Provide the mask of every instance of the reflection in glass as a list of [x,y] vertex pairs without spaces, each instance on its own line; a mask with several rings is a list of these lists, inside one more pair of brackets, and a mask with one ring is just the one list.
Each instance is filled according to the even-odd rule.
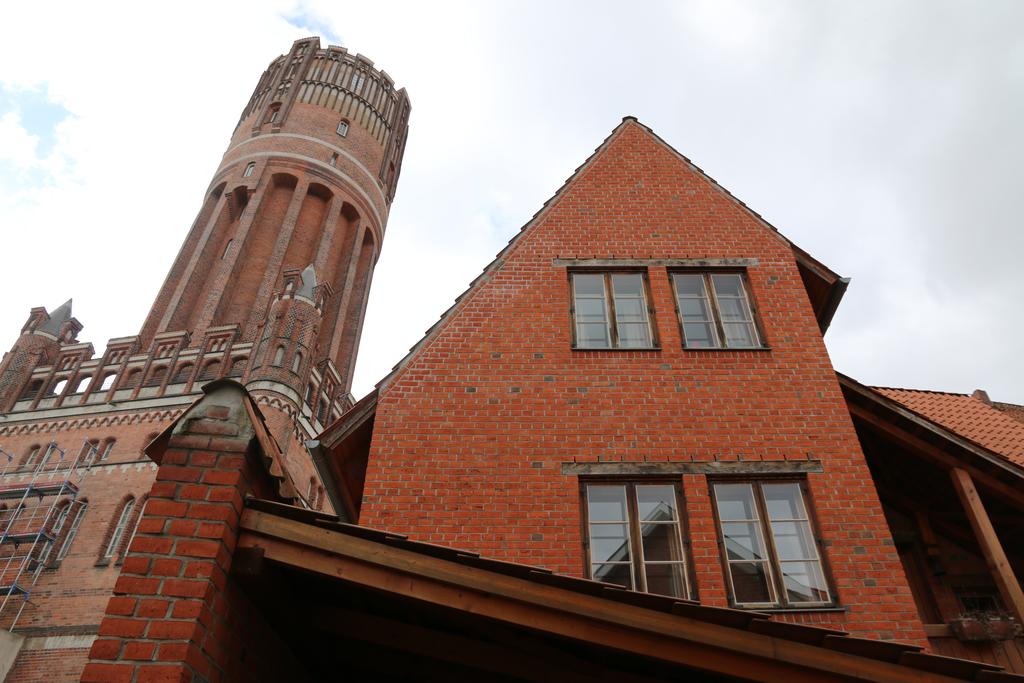
[[627,520],[625,488],[621,486],[596,486],[592,485],[587,487],[588,503],[588,517],[591,522],[611,521],[622,522]]

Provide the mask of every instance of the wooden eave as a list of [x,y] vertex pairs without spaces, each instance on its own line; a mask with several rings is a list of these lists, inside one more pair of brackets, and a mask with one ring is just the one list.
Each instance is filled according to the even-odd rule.
[[851,637],[837,631],[773,621],[766,615],[731,609],[708,607],[689,601],[623,590],[606,584],[556,574],[528,566],[483,558],[475,554],[409,540],[403,536],[340,523],[330,516],[265,501],[248,500],[242,516],[237,552],[283,568],[293,569],[422,604],[429,604],[556,638],[585,643],[609,651],[644,657],[681,668],[749,681],[871,681],[899,683],[1024,680],[1001,672],[997,666],[926,654],[917,646]]
[[1003,501],[1020,509],[1024,509],[1024,469],[1003,456],[980,445],[919,414],[847,376],[836,373],[853,420],[897,443],[910,453],[946,471],[961,467],[970,473],[980,487]]
[[345,519],[354,522],[358,519],[361,498],[376,412],[378,393],[376,389],[357,403],[319,435],[318,439],[307,443],[315,466],[325,487],[325,491],[335,511]]

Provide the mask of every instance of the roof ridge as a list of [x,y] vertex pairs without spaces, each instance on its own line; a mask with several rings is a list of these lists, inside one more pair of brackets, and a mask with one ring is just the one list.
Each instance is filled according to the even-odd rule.
[[966,393],[929,389],[922,389],[903,387],[898,387],[875,385],[865,385],[872,389],[879,390],[905,391],[907,392],[937,394],[971,398],[971,395]]

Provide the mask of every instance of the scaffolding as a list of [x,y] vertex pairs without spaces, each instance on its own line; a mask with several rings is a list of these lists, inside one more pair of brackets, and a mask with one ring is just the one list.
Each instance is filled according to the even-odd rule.
[[77,455],[71,456],[54,442],[48,444],[42,457],[27,466],[9,453],[0,448],[0,532],[0,622],[8,630],[13,631],[44,568],[49,565],[55,545],[66,537],[64,526],[76,519],[81,503],[78,499],[80,483],[98,457],[97,445],[86,440]]

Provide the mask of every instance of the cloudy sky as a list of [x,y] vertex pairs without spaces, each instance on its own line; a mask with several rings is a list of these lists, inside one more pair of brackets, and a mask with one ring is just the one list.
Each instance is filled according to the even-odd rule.
[[720,0],[665,2],[328,2],[83,3],[17,3],[5,8],[0,31],[0,220],[5,256],[0,274],[0,348],[9,348],[32,306],[54,307],[73,295],[75,315],[86,325],[80,338],[102,349],[109,338],[136,333],[191,222],[241,111],[264,67],[296,39],[310,34],[368,56],[410,92],[414,110],[404,167],[372,293],[354,390],[359,397],[372,387],[625,115],[635,115],[797,243],[853,282],[826,338],[836,368],[866,383],[968,392],[985,387],[994,399],[1024,403],[1023,228],[1016,204],[1024,193],[1024,2],[982,2],[766,2]]

